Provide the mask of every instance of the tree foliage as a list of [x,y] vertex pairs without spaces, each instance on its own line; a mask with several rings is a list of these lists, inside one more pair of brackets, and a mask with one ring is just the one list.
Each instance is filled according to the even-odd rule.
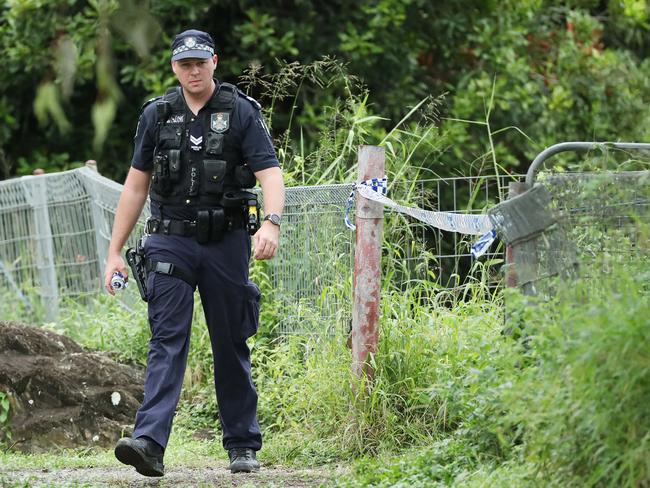
[[101,172],[120,180],[128,170],[133,134],[142,102],[175,82],[169,66],[169,44],[174,34],[191,26],[213,33],[220,58],[218,76],[225,81],[238,82],[246,71],[277,75],[296,62],[305,67],[322,62],[324,56],[337,58],[353,76],[348,82],[325,83],[308,72],[275,92],[253,83],[248,88],[264,102],[286,165],[301,165],[306,153],[320,149],[332,127],[332,111],[342,110],[354,98],[367,116],[378,116],[364,142],[379,144],[389,129],[424,98],[445,95],[439,126],[427,136],[440,142],[420,164],[439,174],[478,172],[488,164],[521,171],[542,147],[564,140],[646,140],[648,129],[649,74],[648,7],[643,0],[573,0],[560,3],[546,0],[467,1],[433,2],[426,0],[374,0],[319,2],[315,0],[190,2],[183,0],[163,0],[151,3],[134,0],[7,0],[0,9],[0,54],[6,65],[0,76],[0,177],[29,173],[35,166],[54,171],[90,158],[99,160]]

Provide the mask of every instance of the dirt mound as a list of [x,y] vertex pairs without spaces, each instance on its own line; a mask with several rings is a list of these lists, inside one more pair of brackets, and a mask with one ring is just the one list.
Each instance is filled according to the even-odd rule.
[[132,422],[143,395],[143,368],[116,362],[104,353],[85,350],[69,338],[40,328],[19,323],[0,321],[0,391],[8,395],[10,403],[10,416],[9,427],[12,439],[8,440],[5,431],[0,432],[0,439],[20,450],[30,452],[44,451],[56,447],[75,447],[91,445],[110,447],[121,435],[130,433]]

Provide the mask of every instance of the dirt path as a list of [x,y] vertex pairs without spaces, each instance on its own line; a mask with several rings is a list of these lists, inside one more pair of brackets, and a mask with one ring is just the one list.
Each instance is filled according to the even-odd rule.
[[329,484],[343,473],[327,469],[292,469],[276,467],[262,468],[259,473],[249,474],[231,474],[227,469],[227,463],[215,463],[214,467],[189,468],[178,466],[167,469],[164,478],[147,478],[140,475],[131,467],[60,469],[32,469],[12,470],[7,466],[0,467],[0,488],[28,487],[134,487],[262,487],[295,488],[315,487]]

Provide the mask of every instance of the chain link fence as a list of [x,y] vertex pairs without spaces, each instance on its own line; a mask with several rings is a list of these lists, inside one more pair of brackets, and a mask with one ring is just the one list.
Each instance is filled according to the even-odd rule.
[[[383,258],[387,270],[384,284],[398,290],[419,279],[437,283],[437,289],[459,297],[477,280],[492,289],[503,283],[502,265],[506,259],[506,282],[523,287],[528,293],[536,293],[552,276],[569,275],[597,260],[612,265],[636,252],[648,253],[650,238],[650,172],[644,171],[576,173],[543,173],[535,187],[522,183],[522,176],[479,176],[400,181],[389,184],[389,196],[400,204],[445,212],[488,213],[508,249],[497,243],[478,261],[471,256],[470,247],[476,237],[441,231],[398,213],[385,212]],[[4,301],[20,304],[28,312],[50,320],[56,319],[61,299],[83,300],[103,292],[103,271],[117,205],[123,187],[87,167],[65,172],[0,181],[0,295]],[[321,333],[347,327],[351,316],[355,233],[346,228],[343,219],[352,184],[287,188],[281,248],[275,259],[252,266],[253,279],[265,282],[266,297],[280,333]],[[140,299],[134,285],[119,295],[127,307]],[[134,245],[149,214],[148,204],[127,244]],[[504,197],[510,184],[529,190],[509,201]],[[589,143],[563,143],[556,147],[571,148]],[[543,161],[542,152],[530,168],[539,168]],[[559,152],[554,146],[546,150],[546,154]],[[628,144],[631,148],[648,145]]]
[[[102,277],[116,208],[122,186],[85,167],[66,172],[17,178],[0,182],[0,289],[5,297],[14,297],[28,309],[40,309],[48,321],[56,319],[60,300],[67,297],[77,300],[103,292]],[[255,278],[268,279],[272,296],[267,297],[278,309],[280,333],[321,332],[348,323],[350,315],[354,242],[355,233],[345,227],[343,217],[352,184],[287,188],[281,248],[276,258],[253,268]],[[400,260],[403,265],[390,279],[400,282],[416,279],[434,279],[444,288],[459,287],[471,272],[474,261],[468,251],[472,241],[457,234],[439,231],[387,211],[385,258]],[[499,195],[512,177],[461,177],[397,183],[391,186],[392,197],[406,204],[423,208],[465,212],[482,212],[499,201]],[[149,213],[148,204],[128,242],[133,246]],[[127,306],[138,300],[134,286],[119,296]],[[486,258],[501,257],[495,250]]]
[[548,294],[552,277],[588,276],[595,269],[607,270],[638,253],[648,255],[650,238],[650,171],[633,171],[629,172],[574,173],[542,175],[538,184],[520,195],[492,208],[489,213],[503,240],[511,246],[510,262],[506,265],[506,272],[511,278],[511,285],[519,286],[528,294]]
[[[442,178],[399,182],[389,185],[389,196],[401,204],[434,210],[469,213],[501,212],[524,229],[515,257],[519,283],[531,285],[587,260],[606,255],[625,259],[625,254],[648,245],[650,182],[647,172],[550,174],[540,180],[545,192],[538,203],[553,216],[544,229],[526,233],[526,226],[532,222],[533,207],[525,207],[516,215],[508,210],[504,195],[509,184],[522,180],[519,176],[493,176]],[[55,320],[62,298],[81,300],[103,292],[103,270],[116,209],[122,186],[85,167],[67,172],[19,178],[0,182],[0,293],[4,300],[14,300],[30,311],[39,310],[46,320]],[[355,233],[346,228],[343,219],[352,184],[287,188],[281,247],[275,259],[252,266],[253,279],[267,282],[267,302],[275,314],[279,333],[324,333],[346,327],[350,320]],[[465,285],[479,280],[493,288],[499,286],[503,279],[504,245],[497,243],[478,261],[471,256],[470,247],[476,237],[440,231],[397,213],[385,212],[383,259],[392,261],[391,270],[385,277],[386,283],[399,289],[414,280],[436,281],[439,290],[462,295]],[[139,299],[134,285],[119,296],[128,307]],[[128,243],[133,246],[150,211],[147,205]]]
[[[508,262],[505,269],[507,286],[519,286],[528,295],[552,295],[555,277],[568,278],[579,276],[598,279],[598,273],[604,273],[627,260],[640,258],[644,260],[650,259],[650,173],[647,161],[640,157],[650,151],[650,143],[565,142],[548,147],[536,157],[528,171],[525,183],[512,184],[513,198],[490,209],[488,213],[502,240],[508,244]],[[547,159],[559,153],[589,151],[598,152],[592,158],[606,161],[620,157],[626,158],[619,167],[638,166],[637,171],[543,172],[536,178]]]

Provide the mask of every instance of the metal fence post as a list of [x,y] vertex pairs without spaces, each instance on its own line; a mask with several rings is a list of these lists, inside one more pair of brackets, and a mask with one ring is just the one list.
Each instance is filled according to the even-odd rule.
[[111,232],[111,227],[101,207],[99,198],[100,192],[100,185],[96,178],[99,174],[96,165],[94,167],[87,160],[85,168],[80,170],[79,173],[85,189],[89,196],[89,204],[93,222],[97,260],[97,289],[103,291],[103,276],[105,264],[107,258]]
[[39,274],[39,282],[45,315],[45,319],[50,322],[56,320],[59,310],[58,284],[55,266],[53,239],[49,216],[46,179],[42,176],[32,176],[23,183],[26,198],[33,210],[34,218],[36,262]]
[[[376,352],[378,341],[378,325],[381,283],[381,248],[383,228],[383,205],[369,200],[357,194],[356,207],[356,238],[354,280],[354,297],[352,317],[352,370],[359,377],[365,373],[372,378],[373,372],[367,361],[368,355]],[[358,160],[358,179],[362,181],[375,177],[380,178],[384,176],[385,168],[385,153],[383,148],[363,145],[359,147]]]

